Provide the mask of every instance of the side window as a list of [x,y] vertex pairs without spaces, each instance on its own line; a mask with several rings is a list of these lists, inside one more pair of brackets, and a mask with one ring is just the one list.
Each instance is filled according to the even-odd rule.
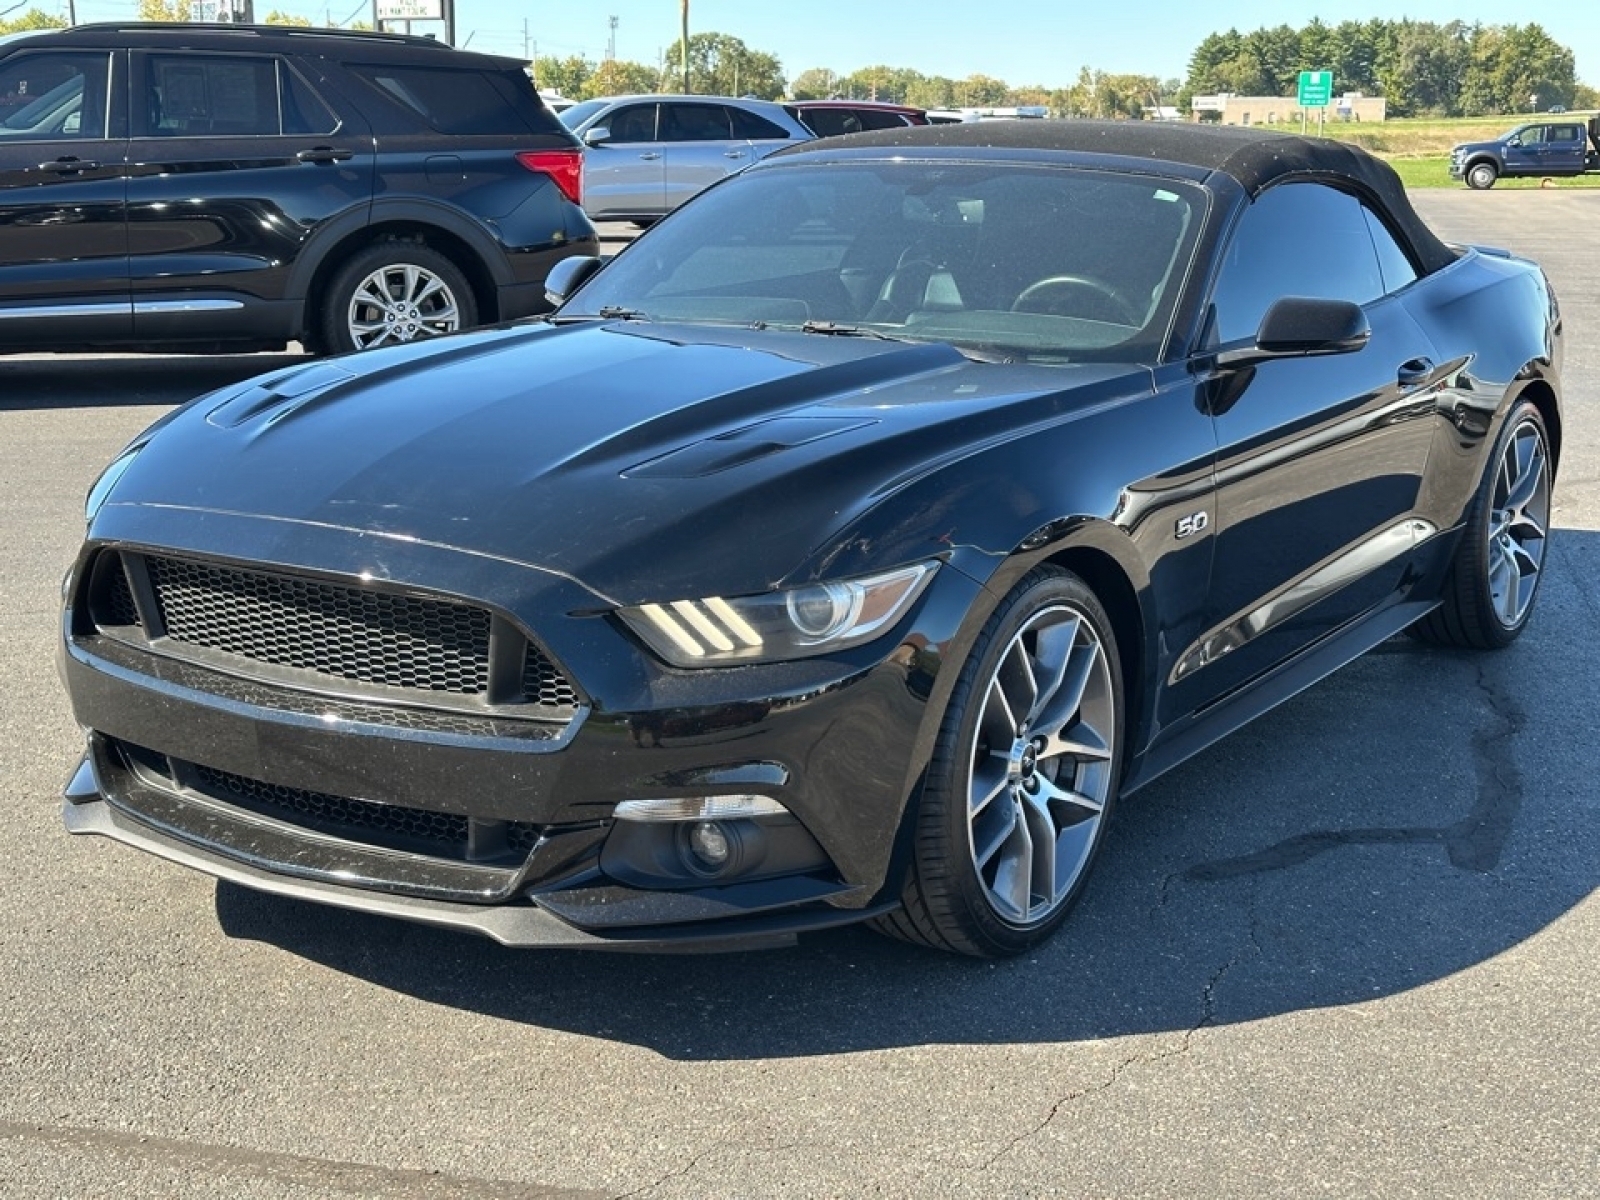
[[282,133],[292,135],[328,134],[335,132],[341,123],[318,94],[286,64],[282,68]]
[[662,105],[661,138],[666,141],[727,141],[733,136],[727,109],[719,105],[684,103],[668,103]]
[[879,110],[862,110],[858,115],[860,122],[861,128],[868,130],[902,128],[910,123],[901,114]]
[[478,71],[447,68],[365,64],[348,64],[348,69],[393,102],[399,104],[439,132],[460,135],[527,135],[531,129],[489,77]]
[[154,54],[148,57],[144,91],[146,131],[153,136],[183,137],[236,136],[276,136],[280,131],[277,61],[272,59],[224,56]]
[[[831,109],[813,109],[804,111],[801,118],[804,124],[820,137],[838,136],[843,134],[860,131],[860,123],[849,110]],[[745,133],[740,122],[735,123],[741,137],[751,138],[752,135]]]
[[1394,293],[1407,286],[1417,278],[1417,272],[1411,261],[1394,236],[1372,210],[1362,205],[1375,251],[1378,257],[1385,293]]
[[1545,140],[1545,127],[1530,127],[1522,131],[1520,135],[1520,142],[1526,146],[1539,145]]
[[0,143],[69,139],[104,139],[106,135],[106,100],[110,57],[103,52],[43,52],[14,55],[0,65]]
[[1578,126],[1555,126],[1550,129],[1550,141],[1568,146],[1582,143],[1582,129]]
[[610,128],[610,143],[636,143],[653,142],[657,140],[656,125],[656,105],[652,103],[630,106],[619,109],[601,122]]
[[781,126],[759,115],[742,109],[732,108],[726,110],[732,118],[733,137],[749,140],[781,140],[790,138],[789,132]]
[[1244,213],[1231,238],[1213,294],[1216,340],[1227,343],[1254,336],[1270,304],[1285,296],[1348,300],[1363,305],[1383,296],[1385,287],[1364,206],[1354,197],[1318,183],[1294,183],[1272,188],[1261,194]]

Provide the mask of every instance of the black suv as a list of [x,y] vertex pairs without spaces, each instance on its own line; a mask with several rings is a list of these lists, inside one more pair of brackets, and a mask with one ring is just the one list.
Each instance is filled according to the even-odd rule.
[[104,23],[0,37],[0,352],[50,349],[271,350],[298,339],[316,353],[368,348],[543,311],[547,270],[568,254],[596,254],[598,237],[580,208],[581,144],[544,106],[520,61],[459,51],[427,38],[274,27]]

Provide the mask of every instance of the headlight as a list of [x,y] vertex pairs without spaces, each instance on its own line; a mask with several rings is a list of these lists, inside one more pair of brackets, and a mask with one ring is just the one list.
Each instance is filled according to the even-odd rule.
[[85,503],[85,520],[87,524],[92,522],[112,491],[135,457],[143,447],[143,442],[138,442],[125,450],[107,466],[88,492]]
[[936,564],[927,562],[869,578],[813,584],[788,591],[741,597],[710,597],[622,609],[619,615],[666,662],[679,667],[717,666],[747,662],[770,662],[833,652],[864,643],[892,626],[909,608],[931,578]]

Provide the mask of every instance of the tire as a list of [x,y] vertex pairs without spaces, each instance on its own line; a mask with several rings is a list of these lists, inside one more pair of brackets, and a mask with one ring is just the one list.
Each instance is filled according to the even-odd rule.
[[1543,418],[1532,402],[1522,401],[1509,412],[1491,453],[1447,577],[1440,606],[1410,628],[1419,639],[1435,644],[1480,650],[1504,648],[1520,635],[1531,615],[1542,576],[1550,514],[1552,481],[1548,438]]
[[1466,181],[1469,188],[1476,190],[1486,190],[1493,187],[1499,175],[1498,168],[1491,162],[1479,162],[1469,167],[1466,173]]
[[466,276],[451,259],[429,246],[413,241],[384,240],[360,250],[335,273],[320,312],[318,344],[333,353],[368,349],[429,338],[470,328],[478,322],[476,300]]
[[1120,784],[1124,723],[1123,686],[1112,626],[1097,598],[1079,577],[1057,568],[1041,567],[1024,577],[988,621],[962,671],[945,712],[915,818],[912,861],[902,893],[902,908],[875,921],[879,931],[922,945],[979,957],[1003,957],[1021,953],[1045,940],[1061,925],[1083,890]]

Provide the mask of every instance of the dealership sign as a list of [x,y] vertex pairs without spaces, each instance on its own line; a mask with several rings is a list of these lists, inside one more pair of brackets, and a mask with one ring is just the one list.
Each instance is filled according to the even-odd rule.
[[377,21],[428,20],[444,20],[444,0],[375,0],[375,16]]

